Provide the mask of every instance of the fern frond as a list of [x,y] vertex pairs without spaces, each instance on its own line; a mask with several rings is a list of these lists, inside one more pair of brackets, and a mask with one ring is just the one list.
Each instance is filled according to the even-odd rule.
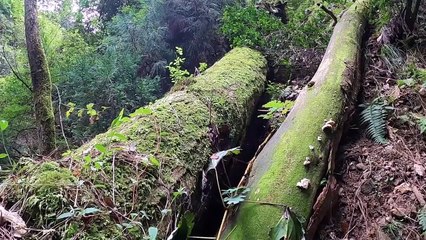
[[423,208],[419,210],[418,215],[418,220],[423,232],[424,235],[426,232],[426,206],[424,207]]
[[388,107],[384,103],[376,101],[374,101],[364,109],[361,113],[361,124],[366,124],[367,126],[366,131],[367,135],[377,142],[381,144],[387,144],[386,134],[387,116],[387,111]]

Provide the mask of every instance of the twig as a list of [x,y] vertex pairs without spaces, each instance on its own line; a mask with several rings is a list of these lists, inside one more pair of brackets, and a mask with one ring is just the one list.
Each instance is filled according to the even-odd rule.
[[244,202],[249,203],[263,205],[267,205],[276,206],[283,207],[287,207],[287,205],[278,203],[274,203],[262,201],[256,201],[244,200]]
[[333,27],[337,24],[338,20],[337,18],[331,10],[330,10],[322,4],[320,3],[317,4],[317,5],[332,18],[334,22],[333,25]]
[[214,237],[209,237],[195,236],[189,236],[188,239],[212,239],[213,240],[217,238]]
[[223,205],[226,210],[227,208],[225,204],[224,199],[223,199],[220,187],[219,179],[218,174],[216,168],[214,170],[215,172],[217,185],[219,193],[219,195],[221,199]]
[[56,84],[54,84],[52,85],[56,88],[58,97],[58,110],[60,125],[62,135],[66,144],[68,150],[70,150],[70,148],[69,144],[65,135],[64,129],[62,116],[61,109],[61,104],[62,104],[60,92]]
[[114,205],[116,205],[115,198],[115,155],[116,157],[115,153],[113,153],[112,160],[112,175],[113,173],[112,180],[112,200]]
[[5,60],[10,69],[15,76],[18,80],[19,81],[31,92],[33,92],[32,88],[24,81],[14,69],[11,65],[10,62],[9,62],[5,52],[5,46],[3,45],[2,49],[2,53]]

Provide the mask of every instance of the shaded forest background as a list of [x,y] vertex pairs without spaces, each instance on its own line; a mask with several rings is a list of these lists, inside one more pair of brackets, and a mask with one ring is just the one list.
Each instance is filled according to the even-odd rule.
[[[272,65],[289,65],[290,59],[281,57],[288,53],[309,50],[314,53],[321,53],[325,47],[332,28],[332,19],[312,1],[289,3],[286,12],[289,22],[285,25],[276,17],[246,1],[216,0],[194,0],[186,1],[178,0],[158,1],[136,0],[121,0],[117,1],[105,0],[90,1],[88,0],[39,1],[41,37],[48,61],[53,84],[53,96],[59,146],[63,151],[67,145],[78,146],[98,133],[105,131],[112,121],[123,108],[126,112],[130,112],[159,98],[173,86],[167,68],[168,64],[176,58],[175,47],[183,48],[184,67],[192,74],[201,63],[211,65],[232,47],[247,46],[261,49],[268,54]],[[27,155],[35,153],[37,141],[33,107],[31,102],[31,83],[25,44],[23,1],[3,0],[0,9],[0,117],[10,123],[9,129],[5,132],[8,146],[12,155]],[[338,14],[348,2],[342,0],[335,0],[326,5]],[[64,142],[64,135],[70,144]],[[291,70],[297,72],[297,67]]]

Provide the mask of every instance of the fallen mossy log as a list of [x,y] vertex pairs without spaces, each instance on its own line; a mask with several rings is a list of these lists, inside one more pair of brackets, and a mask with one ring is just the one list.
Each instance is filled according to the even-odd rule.
[[[29,161],[20,162],[24,165],[0,186],[0,200],[6,205],[17,204],[33,228],[55,228],[56,231],[39,232],[36,238],[45,233],[64,238],[89,239],[141,239],[148,236],[148,227],[157,227],[160,240],[176,228],[177,222],[187,209],[195,208],[198,200],[191,196],[197,185],[197,181],[204,166],[210,161],[210,157],[219,145],[225,147],[238,145],[242,139],[246,128],[256,107],[256,102],[264,90],[266,79],[266,60],[259,52],[246,48],[238,48],[233,50],[206,71],[190,80],[187,86],[180,90],[169,93],[165,97],[146,107],[139,109],[128,117],[120,116],[112,123],[112,127],[106,133],[96,136],[93,140],[72,152],[58,162],[48,161],[41,163]],[[151,228],[151,236],[156,231]]]
[[[270,233],[271,229],[277,226],[287,207],[307,226],[323,178],[328,168],[330,174],[333,170],[333,162],[337,148],[341,138],[343,126],[349,114],[353,109],[359,89],[361,73],[361,45],[366,21],[370,6],[370,0],[358,0],[342,16],[335,28],[324,57],[316,73],[312,79],[300,94],[293,108],[282,125],[254,161],[247,185],[250,189],[250,194],[233,216],[225,222],[225,229],[220,237],[224,239],[271,239]],[[307,238],[313,238],[311,229]],[[299,239],[282,237],[272,239]],[[296,231],[293,226],[289,232]],[[336,184],[333,180],[328,184]]]

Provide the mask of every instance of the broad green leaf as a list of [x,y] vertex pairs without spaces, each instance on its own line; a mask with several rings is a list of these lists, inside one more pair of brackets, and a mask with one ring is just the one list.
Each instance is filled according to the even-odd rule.
[[157,238],[158,233],[158,229],[155,227],[150,227],[148,230],[149,235],[149,239],[152,240],[156,240]]
[[2,159],[8,157],[8,154],[4,153],[0,153],[0,159]]
[[155,157],[151,156],[149,158],[150,164],[151,162],[154,166],[159,167],[160,167],[160,162]]
[[77,115],[80,119],[82,117],[84,113],[84,109],[80,109],[77,114]]
[[237,148],[234,148],[222,151],[215,153],[211,156],[211,161],[206,171],[206,173],[211,170],[216,168],[218,164],[224,157],[232,154],[237,155],[240,153],[241,149],[239,147],[235,147]]
[[92,110],[94,105],[94,103],[90,103],[86,105],[87,110]]
[[57,218],[57,220],[61,220],[66,219],[73,217],[75,212],[73,211],[69,211],[71,212],[67,212],[60,214]]
[[107,149],[104,145],[100,144],[97,144],[94,146],[95,148],[96,149],[100,152],[105,154],[105,152],[106,154],[108,150]]
[[122,119],[124,114],[124,109],[122,109],[117,117],[113,120],[111,124],[111,128],[117,127],[122,123]]
[[226,203],[228,205],[236,205],[244,201],[247,196],[247,195],[250,190],[249,188],[243,187],[239,187],[237,188],[233,188],[221,191],[224,198],[223,197],[224,203]]
[[88,215],[93,214],[99,212],[100,212],[102,211],[96,208],[87,208],[83,210],[82,209],[81,214],[85,216]]
[[287,206],[283,215],[274,228],[273,227],[269,233],[269,235],[271,240],[303,240],[304,238],[304,230],[302,224],[297,217]]
[[0,123],[0,131],[3,131],[7,129],[9,125],[9,122],[5,120],[1,120]]
[[173,240],[188,239],[188,238],[190,235],[194,226],[194,222],[195,216],[194,214],[190,212],[186,212],[183,216],[179,224],[178,225],[178,230],[176,235],[172,238]]
[[115,140],[121,141],[125,141],[127,140],[127,136],[123,134],[116,132],[112,132],[108,135]]
[[92,117],[97,116],[97,111],[93,109],[88,109],[87,112],[88,115]]
[[277,109],[282,108],[285,106],[285,103],[280,101],[274,100],[275,101],[271,101],[263,105],[264,108],[273,108]]
[[86,164],[90,164],[92,161],[92,160],[91,156],[88,155],[83,158],[84,159]]
[[102,162],[95,162],[95,166],[94,166],[96,170],[98,170],[102,169],[104,163]]
[[144,107],[140,107],[142,108],[137,109],[134,113],[130,114],[130,117],[143,116],[147,115],[151,115],[152,114],[152,110],[148,108]]

